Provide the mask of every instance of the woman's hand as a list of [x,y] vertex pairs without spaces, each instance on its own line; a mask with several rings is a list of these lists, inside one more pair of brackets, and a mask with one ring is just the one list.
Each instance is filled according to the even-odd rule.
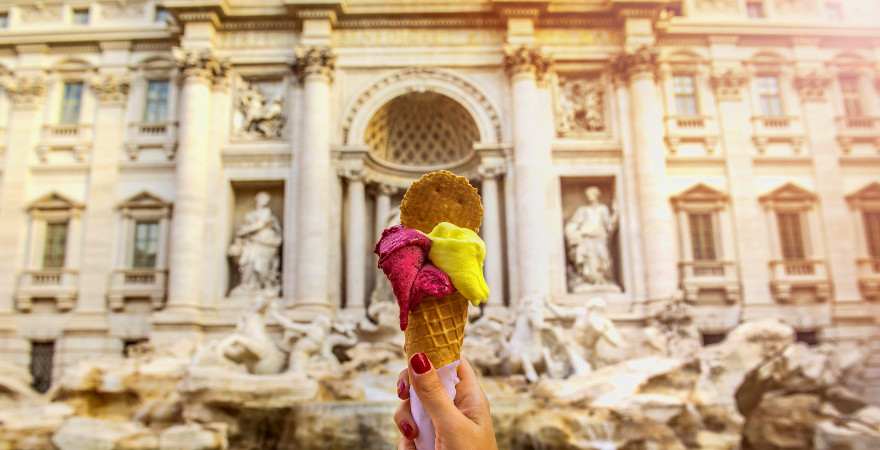
[[419,433],[410,411],[409,388],[412,385],[434,425],[436,438],[435,450],[497,450],[497,446],[488,401],[479,385],[473,367],[463,358],[456,371],[460,381],[456,386],[455,400],[449,398],[428,358],[422,353],[416,353],[410,360],[410,368],[401,371],[398,382],[398,396],[402,401],[395,414],[394,419],[402,435],[397,450],[416,450],[414,440]]

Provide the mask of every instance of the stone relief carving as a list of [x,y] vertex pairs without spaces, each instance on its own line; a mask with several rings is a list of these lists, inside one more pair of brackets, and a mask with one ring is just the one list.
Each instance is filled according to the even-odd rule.
[[20,77],[3,79],[2,83],[3,87],[7,92],[11,100],[15,105],[28,106],[36,106],[44,99],[47,89],[47,81],[41,77]]
[[61,20],[62,16],[62,10],[63,6],[60,2],[53,4],[47,4],[47,2],[34,2],[31,4],[22,4],[18,6],[21,16],[22,21],[27,22],[40,22]]
[[281,139],[286,120],[284,113],[284,97],[281,87],[281,83],[260,83],[241,80],[236,100],[234,119],[234,133],[240,137],[254,139]]
[[261,293],[270,296],[277,297],[280,293],[280,260],[279,251],[282,241],[281,224],[268,206],[271,198],[267,192],[259,192],[255,197],[255,208],[245,215],[243,223],[237,228],[233,242],[228,250],[228,254],[235,259],[241,277],[240,284],[231,290],[230,296],[250,295]]
[[563,136],[605,131],[606,127],[604,115],[604,93],[600,80],[596,79],[575,78],[561,77],[559,83],[559,88],[557,96],[557,135]]
[[803,101],[818,102],[824,101],[826,93],[831,83],[830,77],[815,71],[801,73],[796,75],[793,83],[795,88]]
[[619,217],[616,209],[610,208],[600,201],[601,191],[597,186],[590,186],[585,191],[587,204],[579,207],[565,223],[564,231],[568,261],[568,285],[571,292],[585,292],[609,289],[618,291],[614,276],[614,257],[609,249],[610,240],[618,225]]
[[568,308],[558,307],[548,302],[548,309],[558,318],[572,321],[572,325],[568,327],[556,327],[554,332],[563,334],[556,339],[566,343],[564,353],[570,367],[570,374],[581,375],[591,373],[594,368],[605,364],[606,360],[613,360],[613,353],[617,352],[625,346],[623,338],[611,319],[606,316],[606,302],[601,298],[597,297],[589,300],[584,308]]
[[739,8],[738,0],[699,0],[697,3],[697,8],[703,11],[719,13],[726,12],[738,12]]
[[139,18],[144,15],[144,9],[146,2],[143,0],[116,0],[112,1],[100,2],[102,16],[107,19],[115,19],[124,18],[128,19]]
[[104,103],[121,103],[126,101],[129,92],[130,84],[130,80],[127,76],[121,75],[106,75],[95,77],[91,81],[90,86],[91,90],[95,93],[99,100]]

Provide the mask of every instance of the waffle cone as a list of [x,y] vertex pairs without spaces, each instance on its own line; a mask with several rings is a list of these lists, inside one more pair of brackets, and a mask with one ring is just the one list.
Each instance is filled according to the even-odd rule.
[[427,298],[416,306],[409,314],[409,324],[405,332],[405,343],[404,348],[408,359],[415,353],[422,352],[426,354],[435,368],[440,368],[459,359],[464,336],[464,331],[468,318],[468,302],[460,293],[456,292],[450,295],[440,298]]
[[[405,194],[401,206],[401,224],[428,233],[440,222],[447,222],[479,232],[483,211],[479,193],[465,178],[446,171],[434,171],[426,174],[412,184]],[[458,292],[441,298],[426,298],[409,312],[409,323],[405,332],[404,350],[408,358],[419,352],[425,353],[436,369],[460,359],[465,327],[468,320],[468,301]]]

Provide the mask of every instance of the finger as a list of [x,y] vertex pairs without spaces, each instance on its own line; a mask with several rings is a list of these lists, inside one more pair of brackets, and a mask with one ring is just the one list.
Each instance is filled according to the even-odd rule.
[[484,418],[489,416],[489,411],[488,402],[480,386],[473,368],[463,357],[457,369],[457,373],[460,380],[456,387],[456,395],[454,401],[455,405],[469,418],[478,424],[482,424]]
[[398,378],[397,385],[397,395],[401,400],[405,400],[409,399],[409,373],[408,369],[403,369],[400,373]]
[[401,437],[398,442],[398,446],[397,449],[400,450],[417,450],[415,446],[414,441]]
[[394,414],[394,421],[403,437],[409,440],[414,440],[418,435],[418,429],[412,416],[410,408],[411,408],[409,400],[401,402]]
[[412,385],[425,410],[437,426],[439,422],[452,421],[461,415],[443,386],[437,373],[427,356],[423,353],[416,353],[410,359],[410,372]]

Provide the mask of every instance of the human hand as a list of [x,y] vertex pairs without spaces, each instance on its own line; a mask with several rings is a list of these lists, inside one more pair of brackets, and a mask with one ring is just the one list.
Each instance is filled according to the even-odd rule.
[[434,426],[436,435],[435,450],[498,450],[488,401],[478,382],[472,366],[463,357],[457,369],[457,374],[460,380],[456,387],[455,399],[450,399],[441,383],[440,378],[427,357],[422,353],[416,353],[410,360],[410,367],[401,371],[398,382],[398,396],[402,401],[393,417],[402,435],[397,450],[416,450],[414,442],[419,432],[411,415],[409,395],[409,389],[412,384]]

